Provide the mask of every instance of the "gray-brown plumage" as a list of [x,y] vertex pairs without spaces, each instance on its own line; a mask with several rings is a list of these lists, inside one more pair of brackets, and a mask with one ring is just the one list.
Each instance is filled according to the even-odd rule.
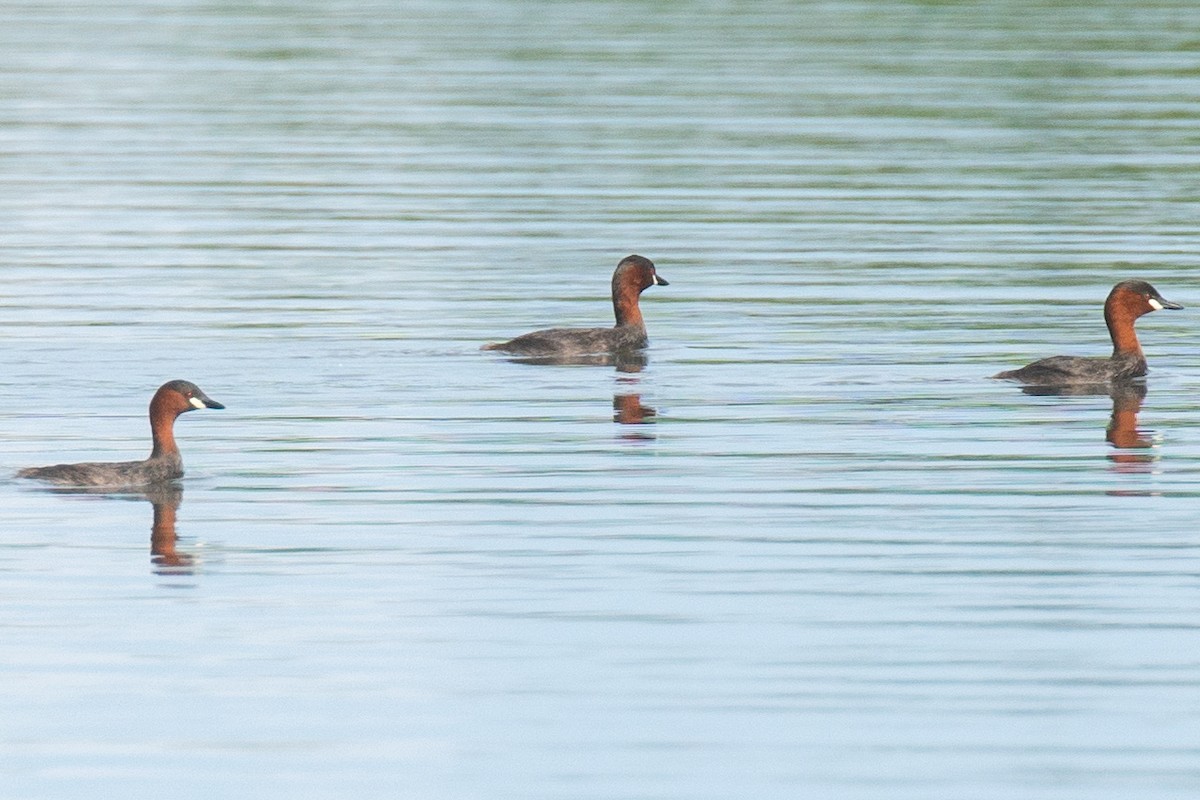
[[1166,300],[1148,282],[1137,280],[1126,280],[1115,285],[1106,299],[1104,310],[1105,319],[1113,344],[1113,354],[1109,357],[1055,356],[1039,360],[1019,369],[1001,372],[992,377],[999,379],[1009,379],[1032,385],[1103,384],[1132,380],[1148,373],[1147,364],[1135,332],[1134,323],[1141,315],[1162,309],[1182,309],[1181,305]]
[[612,277],[612,299],[616,321],[615,326],[610,328],[558,328],[535,331],[505,342],[483,345],[483,350],[497,350],[534,358],[583,356],[594,354],[627,352],[644,348],[648,342],[645,325],[639,306],[639,298],[642,291],[653,285],[669,285],[667,281],[657,275],[655,265],[648,259],[638,255],[630,255],[619,263]]
[[16,477],[43,481],[65,487],[99,487],[117,489],[148,486],[177,479],[184,474],[182,459],[173,435],[174,421],[179,415],[198,408],[224,409],[223,405],[211,399],[195,384],[182,380],[173,380],[160,387],[152,398],[149,409],[153,443],[151,455],[146,460],[122,462],[90,462],[27,468],[17,472]]

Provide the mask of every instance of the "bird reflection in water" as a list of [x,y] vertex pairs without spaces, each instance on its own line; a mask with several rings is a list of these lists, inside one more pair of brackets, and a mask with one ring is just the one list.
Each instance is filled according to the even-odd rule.
[[1106,430],[1106,441],[1116,450],[1108,456],[1114,472],[1130,474],[1151,472],[1159,459],[1154,431],[1138,428],[1138,416],[1147,393],[1146,383],[1138,381],[1128,381],[1109,384],[1090,384],[1056,387],[1027,386],[1022,388],[1026,394],[1060,396],[1095,396],[1108,395],[1112,401],[1112,410]]
[[[652,425],[656,420],[657,412],[655,408],[645,405],[641,401],[641,395],[636,393],[628,394],[622,394],[618,393],[613,396],[613,421],[618,424],[628,426],[645,426]],[[623,432],[620,438],[628,440],[651,440],[656,437],[652,429],[640,428]]]
[[1150,473],[1159,458],[1154,432],[1138,428],[1138,418],[1147,390],[1145,383],[1131,383],[1114,386],[1110,393],[1113,403],[1106,439],[1117,451],[1108,455],[1115,471],[1126,473]]
[[[539,365],[574,366],[612,366],[618,374],[618,389],[614,393],[612,402],[614,422],[621,425],[634,426],[650,426],[656,421],[657,409],[642,403],[640,393],[636,391],[639,381],[638,374],[649,364],[645,351],[629,351],[584,355],[523,357],[508,358],[512,363]],[[642,427],[635,431],[625,431],[620,435],[620,439],[641,441],[655,439],[653,430]]]
[[194,573],[194,555],[177,551],[176,512],[182,500],[182,487],[175,484],[169,484],[164,486],[148,489],[145,494],[146,499],[150,501],[153,507],[153,518],[151,532],[151,559],[156,574],[189,575]]
[[151,503],[153,511],[150,552],[154,573],[162,575],[194,575],[195,556],[177,550],[176,513],[182,501],[182,485],[172,482],[143,488],[117,491],[86,487],[52,488],[47,490],[54,494],[100,496],[125,500],[146,500]]
[[617,372],[622,374],[617,377],[618,388],[613,397],[613,422],[625,426],[639,426],[635,428],[622,429],[619,439],[629,441],[648,441],[656,439],[653,428],[647,427],[656,423],[657,411],[654,407],[643,404],[640,392],[636,391],[640,380],[638,375],[647,363],[643,354],[638,361],[626,360],[615,364]]
[[581,355],[517,356],[506,359],[512,363],[538,365],[563,366],[613,366],[620,372],[638,373],[649,363],[644,351],[636,350],[627,352],[620,351]]

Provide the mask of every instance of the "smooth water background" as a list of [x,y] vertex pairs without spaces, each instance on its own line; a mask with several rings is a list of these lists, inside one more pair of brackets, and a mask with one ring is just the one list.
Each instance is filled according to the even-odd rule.
[[[1193,798],[1200,783],[1200,351],[1200,248],[1200,27],[1193,2],[520,2],[176,2],[6,4],[0,46],[0,467],[141,456],[148,448],[144,405],[163,380],[188,377],[229,408],[184,416],[176,428],[189,469],[176,519],[144,498],[54,494],[10,481],[0,484],[0,790],[4,798],[796,798]],[[1189,310],[1150,315],[1138,326],[1153,369],[1146,397],[1033,397],[985,376],[1048,354],[1108,352],[1099,307],[1112,282],[1142,276]],[[611,268],[630,251],[652,257],[670,283],[642,297],[652,342],[644,368],[514,365],[478,345],[551,324],[608,324]]]

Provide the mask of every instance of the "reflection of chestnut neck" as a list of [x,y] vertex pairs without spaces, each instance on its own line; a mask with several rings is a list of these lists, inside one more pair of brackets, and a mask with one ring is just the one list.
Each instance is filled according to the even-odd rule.
[[628,394],[624,395],[615,395],[613,399],[614,421],[620,424],[632,425],[641,424],[652,424],[657,413],[653,407],[643,405],[639,394]]
[[151,546],[151,551],[153,555],[175,556],[177,506],[169,503],[154,503]]
[[1116,448],[1137,448],[1147,446],[1147,442],[1141,438],[1137,429],[1138,418],[1143,400],[1143,392],[1131,390],[1125,391],[1118,389],[1112,394],[1113,406],[1110,421],[1107,431],[1106,439]]
[[177,510],[182,500],[182,491],[178,485],[171,485],[148,493],[147,498],[153,505],[153,518],[151,534],[151,552],[152,560],[158,567],[183,567],[190,568],[193,560],[191,555],[177,552],[176,547],[177,538],[176,525]]
[[1145,394],[1145,386],[1139,383],[1123,387],[1114,387],[1111,395],[1113,403],[1112,413],[1106,434],[1106,440],[1119,451],[1134,451],[1111,453],[1109,459],[1122,471],[1144,471],[1157,457],[1147,450],[1153,446],[1151,441],[1143,436],[1137,427],[1139,414]]

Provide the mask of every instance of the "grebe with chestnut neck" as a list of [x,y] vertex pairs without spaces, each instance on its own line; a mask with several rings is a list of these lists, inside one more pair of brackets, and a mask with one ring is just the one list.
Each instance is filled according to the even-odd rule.
[[146,460],[123,462],[92,462],[27,468],[18,472],[16,477],[44,481],[61,487],[91,487],[117,489],[151,486],[174,480],[184,475],[182,459],[173,434],[173,426],[177,417],[184,413],[198,409],[223,409],[224,405],[211,399],[196,384],[183,380],[173,380],[161,386],[150,401],[149,412],[153,444],[150,456]]
[[612,328],[554,328],[527,333],[505,342],[486,344],[481,349],[503,351],[518,355],[536,358],[558,358],[610,353],[628,353],[645,347],[648,342],[645,324],[639,305],[640,293],[653,285],[665,286],[669,283],[659,276],[652,261],[639,255],[630,255],[620,261],[612,277],[611,290],[616,323]]
[[1163,309],[1179,310],[1184,306],[1167,300],[1149,283],[1139,280],[1126,280],[1116,284],[1108,295],[1104,307],[1104,316],[1113,344],[1113,354],[1108,357],[1055,356],[1039,360],[1019,369],[997,373],[993,378],[1013,380],[1029,385],[1042,385],[1101,384],[1131,380],[1147,375],[1148,367],[1134,328],[1135,321],[1144,314]]

